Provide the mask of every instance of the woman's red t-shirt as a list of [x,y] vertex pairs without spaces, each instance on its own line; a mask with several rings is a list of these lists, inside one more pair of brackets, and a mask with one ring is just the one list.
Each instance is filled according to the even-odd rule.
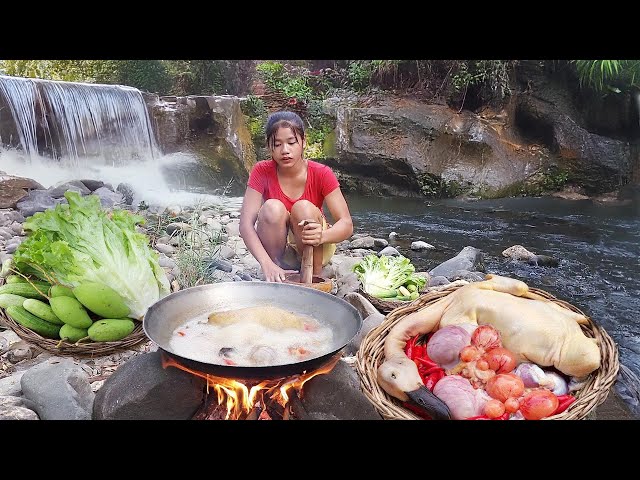
[[285,194],[280,187],[277,176],[277,163],[273,160],[264,160],[255,164],[250,173],[248,182],[248,186],[262,194],[263,200],[274,199],[279,199],[290,213],[293,204],[299,200],[307,200],[311,202],[322,211],[324,199],[327,195],[340,186],[338,181],[332,170],[327,166],[314,161],[308,160],[308,164],[306,184],[303,194],[297,199],[292,199]]

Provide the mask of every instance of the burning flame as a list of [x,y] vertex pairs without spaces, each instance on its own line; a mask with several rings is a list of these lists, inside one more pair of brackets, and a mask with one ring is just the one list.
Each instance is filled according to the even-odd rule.
[[172,366],[205,379],[207,383],[207,394],[211,386],[217,394],[218,405],[225,404],[227,412],[225,419],[238,419],[251,412],[254,406],[260,397],[260,393],[279,403],[282,407],[286,407],[289,400],[288,390],[294,388],[299,393],[307,381],[318,375],[330,372],[341,356],[337,354],[327,363],[318,369],[297,375],[275,379],[264,380],[250,387],[241,381],[230,378],[216,376],[185,367],[174,359],[162,354],[162,367],[166,368]]

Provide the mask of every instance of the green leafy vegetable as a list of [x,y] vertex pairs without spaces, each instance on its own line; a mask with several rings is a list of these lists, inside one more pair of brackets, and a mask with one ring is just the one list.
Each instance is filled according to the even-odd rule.
[[[409,290],[409,286],[414,285],[411,289],[417,292],[426,284],[426,278],[415,274],[415,268],[409,259],[403,256],[378,256],[374,254],[370,254],[363,258],[363,260],[354,266],[353,270],[360,281],[362,285],[363,291],[377,298],[385,298],[389,299],[400,296],[405,297],[399,288],[403,287]],[[408,293],[405,289],[404,293]]]
[[131,311],[129,317],[141,319],[151,305],[170,292],[167,275],[158,263],[158,255],[150,248],[148,237],[136,231],[136,225],[144,223],[144,217],[116,208],[110,214],[101,208],[99,197],[95,195],[84,196],[69,190],[65,195],[69,204],[59,204],[55,208],[34,214],[24,224],[24,228],[29,234],[27,238],[16,250],[13,261],[14,268],[25,274],[32,274],[44,279],[51,277],[61,284],[73,287],[87,281],[102,283],[111,287],[120,294]]

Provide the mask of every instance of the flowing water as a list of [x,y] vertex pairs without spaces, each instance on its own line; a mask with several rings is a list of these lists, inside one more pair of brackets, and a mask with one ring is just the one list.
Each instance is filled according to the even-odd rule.
[[[385,238],[394,230],[399,235],[389,243],[412,260],[418,271],[427,271],[455,255],[467,245],[482,250],[486,272],[518,278],[577,306],[607,331],[619,346],[621,362],[640,376],[640,200],[621,206],[607,206],[588,201],[571,201],[549,198],[518,198],[487,201],[430,201],[419,199],[398,199],[349,196],[348,201],[354,220],[355,231]],[[6,100],[0,108],[0,143],[0,171],[35,179],[46,187],[74,179],[99,179],[115,187],[121,182],[127,182],[135,192],[134,204],[193,205],[205,202],[240,206],[241,198],[224,195],[226,181],[206,166],[204,159],[192,152],[159,155],[140,91],[128,87],[87,85],[0,77],[0,97]],[[550,255],[560,261],[558,267],[540,267],[512,261],[500,255],[503,250],[518,243],[536,254]],[[413,253],[409,247],[413,240],[423,240],[435,246],[435,250]],[[634,398],[621,390],[622,395],[640,419],[640,408]],[[235,195],[241,194],[245,185],[234,185]]]
[[[389,243],[413,261],[418,271],[427,271],[454,256],[465,246],[474,246],[482,251],[486,272],[512,277],[525,281],[530,286],[544,290],[576,306],[607,331],[618,344],[621,362],[640,377],[640,201],[636,199],[627,205],[615,206],[598,204],[589,200],[571,201],[554,198],[515,198],[481,201],[397,199],[349,197],[348,201],[354,221],[355,231],[385,238],[393,231],[399,235]],[[512,245],[521,245],[534,253],[552,256],[560,262],[558,267],[533,266],[503,257],[501,252]],[[410,250],[411,241],[422,240],[435,246],[435,250],[416,252]],[[624,391],[626,387],[618,382],[618,389],[639,419],[640,409],[635,401]]]

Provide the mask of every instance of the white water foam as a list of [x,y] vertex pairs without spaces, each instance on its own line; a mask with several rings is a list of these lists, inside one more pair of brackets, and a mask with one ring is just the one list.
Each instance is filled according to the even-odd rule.
[[30,178],[48,188],[71,180],[90,179],[100,180],[111,185],[115,189],[122,182],[129,184],[134,192],[133,206],[143,201],[149,205],[168,206],[172,205],[189,206],[209,204],[240,208],[242,197],[232,197],[204,192],[195,192],[189,190],[189,180],[186,173],[183,179],[179,178],[181,169],[188,170],[190,166],[197,165],[199,160],[193,156],[185,153],[175,153],[158,158],[134,162],[121,166],[115,166],[100,162],[95,158],[81,160],[73,165],[65,164],[64,160],[59,161],[40,156],[33,156],[31,160],[25,160],[23,152],[9,149],[0,149],[0,170],[12,175]]

